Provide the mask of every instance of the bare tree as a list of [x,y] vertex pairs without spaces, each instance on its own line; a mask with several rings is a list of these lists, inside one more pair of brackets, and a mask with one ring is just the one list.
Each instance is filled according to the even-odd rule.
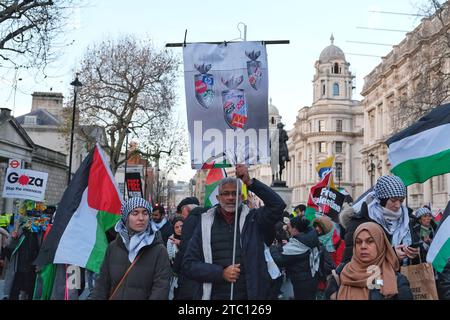
[[29,68],[37,68],[45,66],[51,59],[53,53],[52,46],[54,41],[63,29],[67,20],[69,9],[80,1],[74,0],[63,0],[59,1],[47,0],[0,0],[0,67]]
[[173,115],[168,117],[163,115],[139,130],[138,136],[142,146],[140,152],[144,157],[153,159],[158,164],[158,169],[162,169],[167,174],[168,174],[185,163],[184,155],[188,149],[188,145],[185,133],[185,130],[179,120],[175,121]]
[[114,173],[125,160],[120,158],[124,144],[127,129],[133,132],[146,128],[150,128],[161,123],[160,119],[167,119],[175,102],[175,85],[178,73],[179,60],[168,51],[160,50],[153,46],[150,40],[138,40],[131,36],[127,36],[116,41],[112,40],[106,40],[88,49],[81,64],[80,77],[83,87],[78,95],[77,104],[79,111],[79,124],[85,125],[104,127],[107,137],[106,148],[109,155],[111,168]]
[[414,122],[436,106],[450,101],[450,12],[448,3],[441,4],[442,1],[434,0],[429,0],[425,6],[419,9],[422,16],[427,16],[422,20],[421,27],[414,32],[410,34],[410,41],[415,45],[411,46],[414,50],[411,61],[409,84],[410,88],[409,92],[405,87],[398,97],[397,102],[398,108],[393,109],[393,121],[394,130],[397,131]]

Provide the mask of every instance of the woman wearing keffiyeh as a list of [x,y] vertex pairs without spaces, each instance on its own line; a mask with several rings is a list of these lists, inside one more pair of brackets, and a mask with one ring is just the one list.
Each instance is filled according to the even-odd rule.
[[121,211],[123,217],[115,226],[118,236],[109,246],[98,278],[90,299],[104,300],[109,299],[127,300],[168,299],[169,285],[171,275],[169,258],[159,231],[153,229],[149,222],[152,209],[151,205],[145,200],[141,198],[132,198],[123,203]]

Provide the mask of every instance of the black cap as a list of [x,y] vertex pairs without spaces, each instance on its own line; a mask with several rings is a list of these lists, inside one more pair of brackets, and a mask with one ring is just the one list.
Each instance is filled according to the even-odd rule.
[[195,197],[189,197],[185,198],[178,204],[177,208],[177,212],[181,212],[183,206],[187,205],[192,204],[200,205],[199,200]]

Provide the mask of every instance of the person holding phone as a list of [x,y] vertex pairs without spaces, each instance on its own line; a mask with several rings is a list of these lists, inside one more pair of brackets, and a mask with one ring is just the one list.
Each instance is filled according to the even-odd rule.
[[357,227],[364,222],[374,222],[382,227],[398,258],[401,265],[416,264],[420,262],[418,258],[419,252],[419,248],[412,247],[412,244],[420,241],[420,238],[412,230],[413,228],[409,218],[409,209],[404,203],[406,196],[406,186],[399,177],[391,175],[380,176],[374,187],[374,190],[367,199],[361,206],[361,211],[353,215],[347,225],[345,240],[344,262],[349,262],[353,254],[353,235]]

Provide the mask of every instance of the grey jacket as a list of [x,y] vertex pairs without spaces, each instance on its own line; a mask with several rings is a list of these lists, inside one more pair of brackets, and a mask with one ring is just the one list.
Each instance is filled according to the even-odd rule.
[[[162,242],[160,232],[157,232],[154,240],[151,245],[143,247],[140,251],[138,255],[143,252],[139,259],[133,267],[114,296],[112,300],[164,300],[168,299],[170,285],[171,271],[167,250]],[[89,298],[92,300],[107,300],[114,290],[131,264],[128,258],[128,252],[119,235],[108,247],[99,277],[96,281],[95,286]]]

